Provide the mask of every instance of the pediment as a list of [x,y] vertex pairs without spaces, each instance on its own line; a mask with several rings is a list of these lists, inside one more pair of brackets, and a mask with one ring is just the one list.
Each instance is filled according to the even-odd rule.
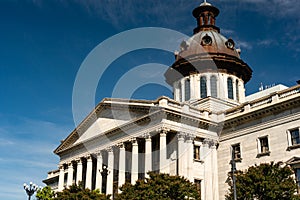
[[293,157],[287,161],[286,160],[286,164],[291,165],[292,166],[298,164],[296,165],[300,164],[300,157],[295,157],[297,156]]
[[142,117],[147,115],[154,110],[157,110],[158,108],[154,106],[154,101],[140,100],[142,101],[136,100],[114,99],[103,99],[96,107],[69,135],[59,146],[59,147],[53,152],[57,154],[72,147],[82,143],[96,137],[104,134],[110,130],[116,129],[118,127]]

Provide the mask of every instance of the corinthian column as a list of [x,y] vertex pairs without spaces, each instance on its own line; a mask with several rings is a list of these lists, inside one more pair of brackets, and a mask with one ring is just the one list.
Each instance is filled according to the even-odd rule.
[[83,170],[82,161],[80,157],[77,161],[76,159],[77,164],[77,168],[76,179],[76,184],[79,185],[79,182],[82,182],[82,172]]
[[138,160],[138,144],[136,139],[135,138],[132,142],[132,162],[131,179],[131,184],[135,184],[135,183],[138,179],[138,163],[139,165]]
[[119,173],[118,186],[121,187],[124,183],[125,185],[125,178],[126,162],[126,156],[125,147],[123,143],[119,145]]
[[73,163],[71,162],[69,163],[68,164],[68,172],[67,181],[67,185],[68,187],[72,185],[73,183],[73,174],[74,170],[73,167]]
[[147,134],[145,137],[145,177],[147,178],[149,177],[147,173],[151,171],[152,171],[152,140],[150,134]]
[[178,162],[178,174],[179,176],[183,176],[185,175],[184,170],[185,159],[184,155],[185,151],[184,138],[184,134],[180,133],[177,134],[178,146],[178,156],[177,154]]
[[87,158],[87,163],[86,176],[86,180],[85,187],[89,189],[92,189],[92,157],[90,154]]
[[103,160],[101,152],[99,152],[95,155],[97,155],[97,159],[96,174],[96,183],[95,188],[100,190],[100,194],[102,191],[102,177],[101,172],[102,170]]
[[62,191],[64,188],[64,167],[65,166],[61,165],[59,167],[59,176],[58,187],[58,191]]
[[169,164],[167,158],[167,144],[166,137],[168,130],[164,128],[163,128],[160,133],[160,152],[159,150],[160,154],[160,168],[159,166],[160,173],[169,173],[169,166],[168,166]]
[[107,168],[108,172],[107,179],[106,194],[111,194],[112,196],[113,192],[113,179],[114,163],[114,156],[113,147],[112,149],[111,147],[107,149],[108,153],[108,164]]

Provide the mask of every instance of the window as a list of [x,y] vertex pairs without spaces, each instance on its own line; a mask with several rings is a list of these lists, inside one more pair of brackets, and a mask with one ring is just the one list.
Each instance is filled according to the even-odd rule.
[[232,145],[232,157],[237,161],[241,161],[241,151],[240,144],[234,144],[236,145]]
[[196,188],[198,192],[200,195],[201,198],[201,180],[196,179],[195,178],[194,183],[196,186]]
[[196,160],[200,160],[200,146],[198,146],[194,145],[194,159]]
[[190,99],[190,79],[186,79],[185,82],[185,101],[191,100]]
[[239,93],[239,83],[237,79],[236,82],[236,100],[239,101],[240,100]]
[[207,96],[207,82],[206,77],[201,77],[200,80],[200,88],[201,98],[206,98]]
[[299,131],[298,127],[297,129],[290,130],[291,138],[291,144],[294,145],[300,144]]
[[266,155],[270,155],[269,146],[268,138],[269,137],[265,136],[258,139],[258,153],[257,157],[266,156]]
[[213,97],[217,97],[217,80],[216,76],[211,76],[210,80],[211,92],[211,96]]
[[227,81],[228,94],[228,98],[230,99],[234,99],[233,92],[233,82],[232,78],[228,78]]

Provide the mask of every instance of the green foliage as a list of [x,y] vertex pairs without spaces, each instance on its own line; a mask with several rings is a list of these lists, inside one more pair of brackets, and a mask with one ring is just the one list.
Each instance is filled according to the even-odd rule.
[[[293,172],[289,166],[283,166],[282,162],[274,164],[273,162],[269,164],[266,163],[249,167],[246,171],[237,171],[235,175],[236,177],[237,199],[240,200],[251,200],[255,199],[262,200],[298,200],[300,199],[298,195],[294,195],[297,189],[297,185],[294,179],[292,178]],[[229,181],[228,183],[230,187],[229,192],[226,196],[226,200],[233,200],[233,192],[231,174],[229,174]]]
[[61,192],[57,192],[55,198],[52,199],[57,200],[110,200],[110,196],[108,195],[100,194],[100,192],[99,190],[95,190],[91,191],[90,189],[84,188],[82,184],[79,184],[79,186],[75,185],[70,186],[70,187],[65,189]]
[[200,199],[200,196],[197,190],[195,185],[187,180],[179,176],[171,176],[167,174],[163,174],[149,173],[150,178],[146,178],[145,180],[138,180],[134,186],[128,183],[124,184],[120,189],[122,193],[116,195],[115,200],[139,200],[143,199],[160,200],[172,200],[195,199]]
[[51,187],[47,186],[42,189],[37,191],[36,198],[39,200],[50,200],[54,197],[55,193],[51,190]]

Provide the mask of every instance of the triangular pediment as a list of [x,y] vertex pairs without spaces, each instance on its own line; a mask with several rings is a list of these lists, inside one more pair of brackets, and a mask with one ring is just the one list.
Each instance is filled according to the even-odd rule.
[[96,107],[69,135],[59,146],[54,152],[57,154],[65,150],[77,145],[108,132],[108,131],[116,128],[142,117],[147,115],[152,112],[158,109],[155,105],[155,101],[141,100],[112,99],[103,99]]
[[296,165],[300,164],[300,157],[295,157],[297,156],[293,157],[287,161],[286,160],[286,164],[293,166],[291,165],[295,165],[298,164]]

